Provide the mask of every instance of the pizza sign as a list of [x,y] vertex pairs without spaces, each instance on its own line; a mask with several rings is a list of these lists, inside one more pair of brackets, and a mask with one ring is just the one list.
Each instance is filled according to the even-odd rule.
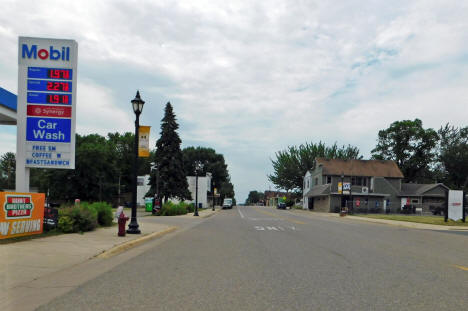
[[31,196],[27,196],[7,195],[6,197],[6,201],[4,205],[5,217],[7,219],[30,218],[33,207]]
[[26,193],[0,192],[0,239],[36,234],[41,234],[43,229],[44,207],[45,195],[40,193]]

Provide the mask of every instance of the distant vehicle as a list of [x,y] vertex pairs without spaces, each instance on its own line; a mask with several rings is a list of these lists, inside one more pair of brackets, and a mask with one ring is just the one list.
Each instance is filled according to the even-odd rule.
[[277,209],[286,209],[286,204],[285,199],[287,198],[279,198],[278,200]]
[[225,198],[223,202],[223,204],[222,208],[225,209],[232,209],[233,205],[233,200],[230,198]]
[[286,209],[286,203],[282,202],[279,202],[277,206],[277,209]]

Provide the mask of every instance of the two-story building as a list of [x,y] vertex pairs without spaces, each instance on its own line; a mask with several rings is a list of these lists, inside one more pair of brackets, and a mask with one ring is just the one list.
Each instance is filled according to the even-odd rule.
[[403,205],[414,204],[426,212],[434,205],[443,204],[448,188],[442,184],[413,184],[403,183],[403,174],[394,161],[384,160],[349,160],[316,158],[314,167],[304,175],[303,196],[303,208],[323,212],[338,212],[344,206],[355,209],[365,209],[372,212],[398,211]]

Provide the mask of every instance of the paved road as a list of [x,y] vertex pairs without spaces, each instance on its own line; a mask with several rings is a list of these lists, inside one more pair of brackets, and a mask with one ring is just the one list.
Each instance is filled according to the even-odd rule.
[[466,310],[468,304],[468,237],[464,235],[410,229],[317,215],[276,210],[262,207],[238,207],[231,210],[224,210],[193,227],[178,234],[105,273],[43,307],[39,310],[426,310]]

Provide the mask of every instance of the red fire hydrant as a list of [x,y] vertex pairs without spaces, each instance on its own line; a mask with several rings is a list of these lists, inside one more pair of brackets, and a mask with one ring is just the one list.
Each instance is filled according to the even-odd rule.
[[122,212],[121,212],[118,219],[118,236],[125,236],[126,232],[125,228],[126,226],[126,222],[128,221],[129,217],[126,217],[124,213]]

